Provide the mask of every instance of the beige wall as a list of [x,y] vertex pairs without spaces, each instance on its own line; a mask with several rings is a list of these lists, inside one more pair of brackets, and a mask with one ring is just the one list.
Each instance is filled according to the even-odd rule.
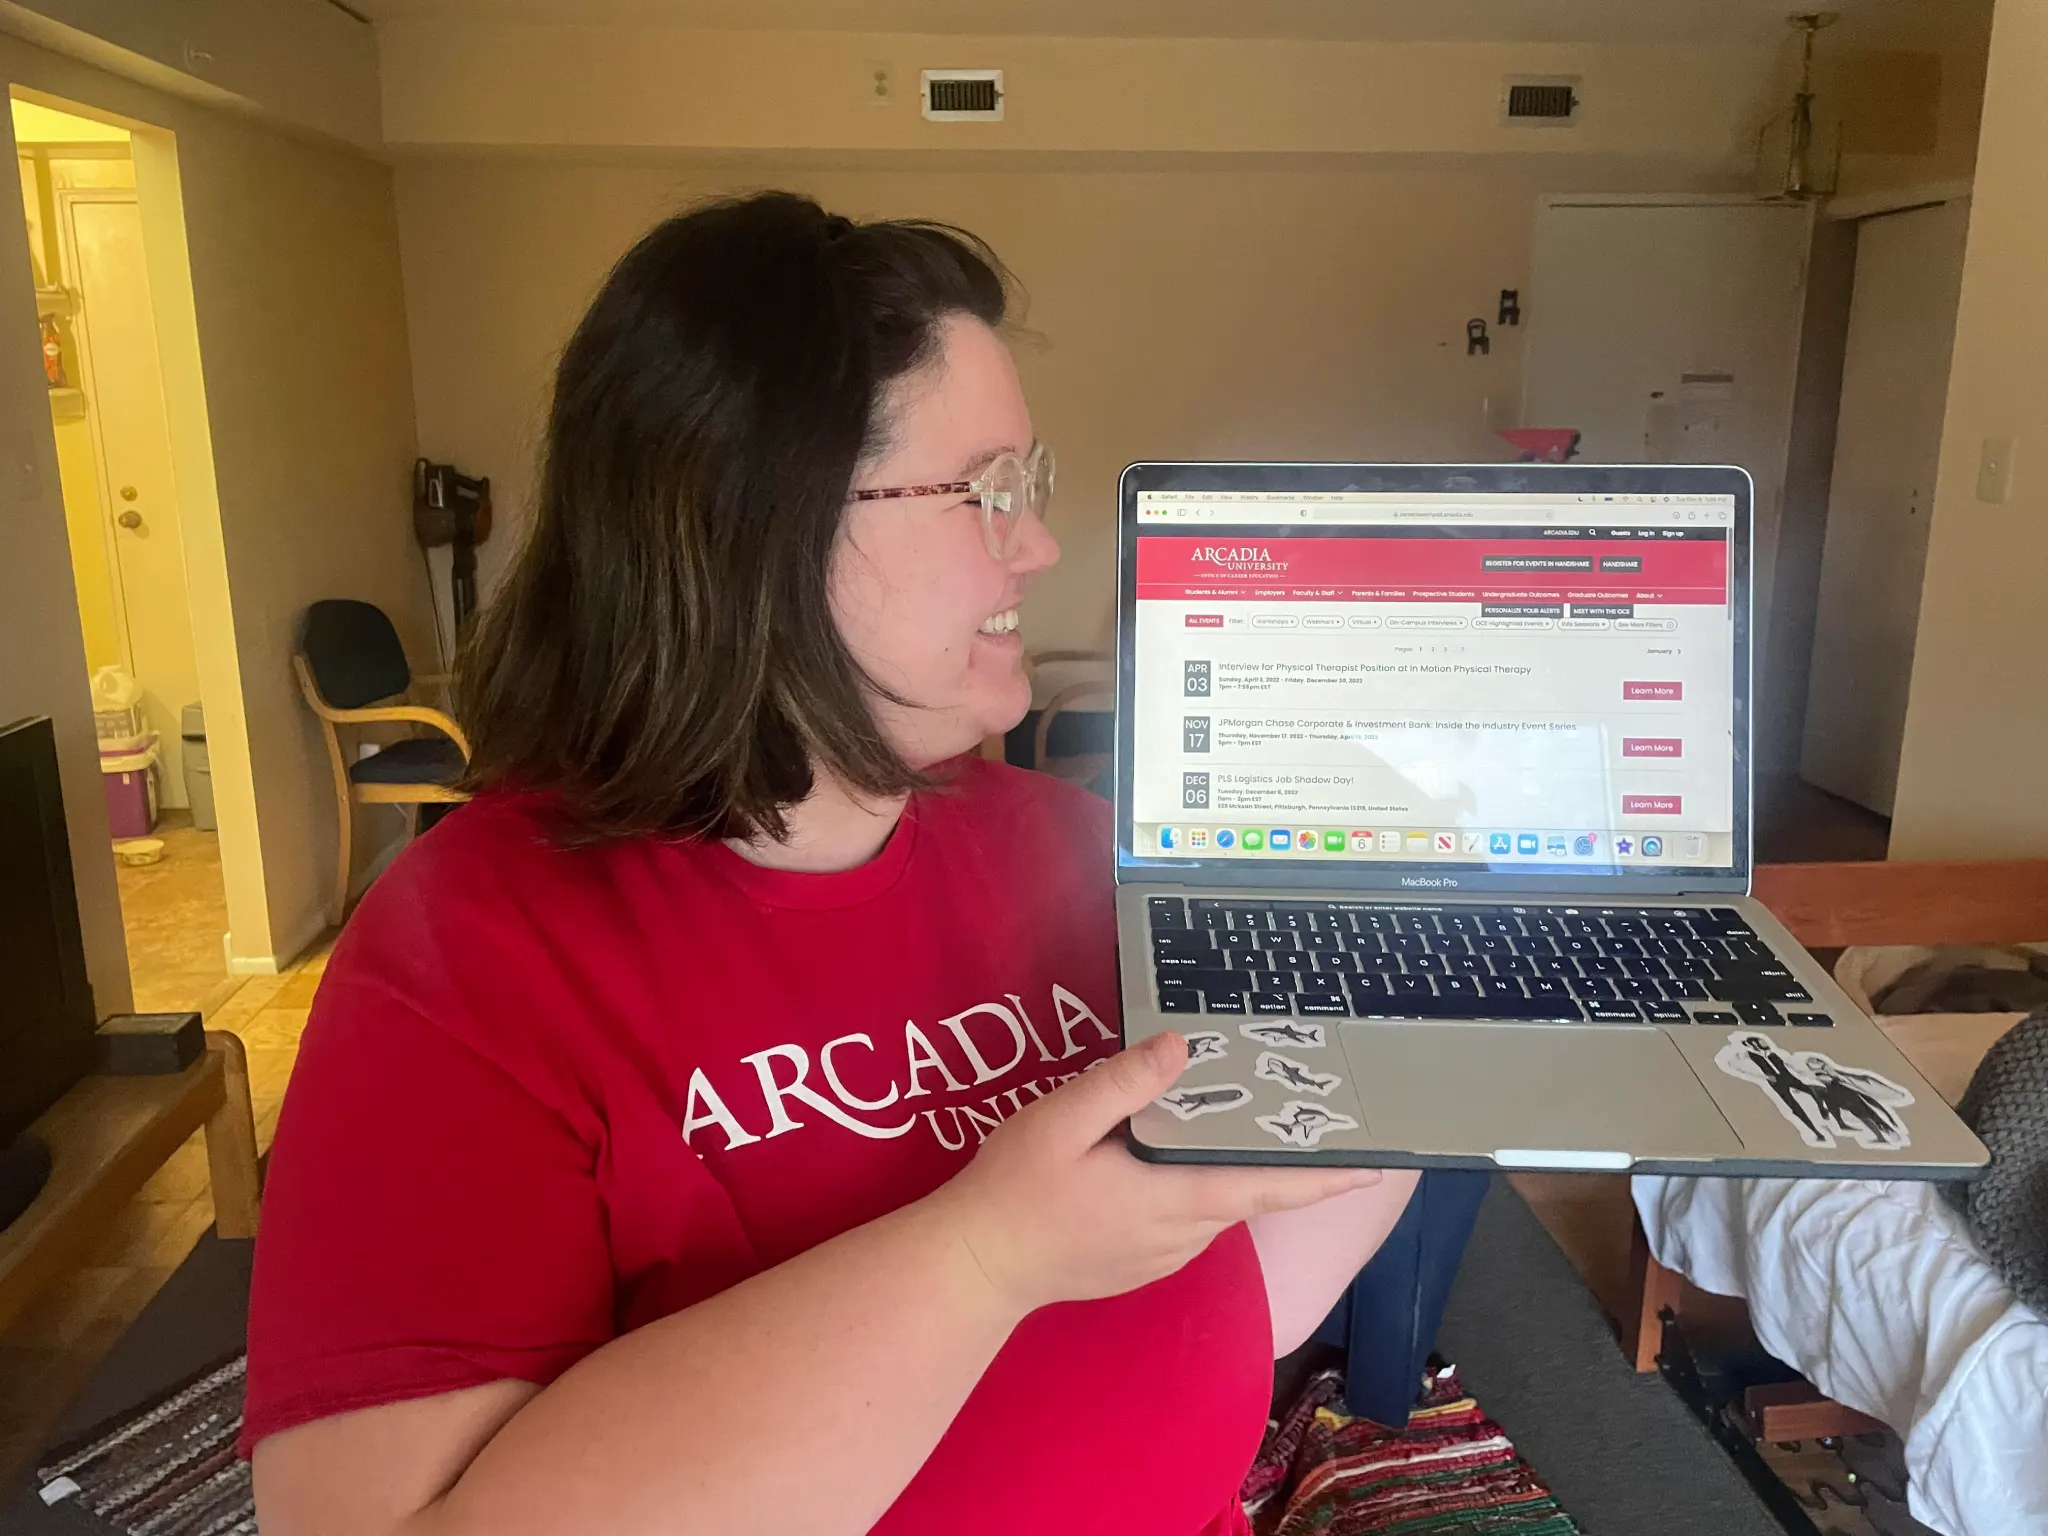
[[[642,26],[484,24],[462,20],[385,23],[380,30],[385,139],[394,145],[487,146],[544,145],[745,150],[966,150],[1149,153],[1451,153],[1676,155],[1720,162],[1743,157],[1765,104],[1776,39],[1759,46],[1315,41],[1296,38],[958,37],[901,33],[724,31]],[[1005,121],[995,124],[935,124],[922,119],[917,93],[920,68],[995,65],[1006,70]],[[1501,84],[1509,74],[1578,75],[1587,107],[1571,130],[1502,125]],[[898,80],[894,102],[872,105],[872,65],[886,60]]]
[[[175,440],[211,434],[211,463],[179,458],[179,498],[197,629],[231,600],[232,623],[215,649],[199,636],[202,685],[206,688],[225,843],[238,803],[252,811],[261,853],[240,907],[229,891],[239,967],[258,970],[288,957],[320,931],[335,845],[332,781],[318,735],[293,686],[289,662],[304,605],[320,596],[360,596],[386,608],[416,656],[432,655],[431,621],[408,513],[415,435],[389,169],[358,156],[263,128],[245,116],[197,106],[8,38],[0,38],[0,67],[8,80],[176,134],[176,166],[148,161],[140,135],[136,150]],[[11,689],[64,724],[68,771],[89,802],[98,797],[76,604],[62,573],[33,603],[0,600],[0,644]],[[33,549],[64,538],[22,241],[0,241],[7,326],[30,337],[13,345],[34,395],[9,391],[0,416],[0,440],[37,462],[47,485],[22,518]],[[98,978],[119,964],[119,937],[102,815],[89,805],[73,821]],[[156,260],[164,238],[147,205],[166,180],[181,187],[198,356],[180,341]],[[235,745],[245,738],[249,776],[237,781]],[[214,686],[224,675],[240,687],[223,705]]]
[[[1844,153],[1839,191],[1849,198],[1882,190],[1968,178],[1974,163],[1992,7],[1987,0],[1945,0],[1941,15],[1946,25],[1939,51],[1848,52],[1829,46],[1835,34],[1823,34],[1823,49],[1816,71],[1817,111],[1823,120],[1839,120]],[[1796,81],[1795,52],[1787,46],[1772,103],[1782,108]]]
[[1524,287],[1536,199],[1540,191],[1674,185],[1631,164],[1534,165],[1445,158],[1375,170],[730,169],[435,159],[400,164],[398,198],[423,452],[493,477],[502,527],[480,554],[486,586],[502,571],[522,526],[551,361],[610,263],[655,219],[709,193],[770,184],[793,185],[854,216],[917,215],[956,221],[989,239],[1029,290],[1028,325],[1043,338],[1019,348],[1038,431],[1061,455],[1061,488],[1052,521],[1066,554],[1026,604],[1029,643],[1039,648],[1106,644],[1111,634],[1115,477],[1127,461],[1148,456],[1503,458],[1491,425],[1510,425],[1520,380],[1520,330],[1499,330],[1491,357],[1465,356],[1465,321],[1495,315],[1501,288]]
[[[1108,637],[1113,477],[1129,458],[1170,453],[1493,458],[1519,389],[1520,332],[1501,332],[1489,359],[1463,357],[1464,321],[1494,314],[1501,287],[1523,287],[1536,197],[1544,191],[1748,190],[1758,123],[1790,97],[1795,51],[1786,32],[1738,28],[1709,44],[1420,42],[689,30],[653,25],[521,25],[471,17],[380,24],[385,137],[400,150],[400,220],[424,451],[493,477],[506,526],[481,555],[486,586],[503,568],[522,516],[550,360],[609,263],[652,220],[707,193],[792,184],[854,214],[918,214],[953,219],[988,237],[1021,275],[1046,344],[1022,359],[1042,434],[1061,450],[1063,494],[1054,519],[1069,556],[1030,605],[1034,643],[1096,645]],[[1831,42],[1823,87],[1851,120],[1845,181],[1861,191],[1967,173],[1977,102],[1972,70],[1988,0],[1958,0],[1943,56]],[[920,67],[1001,64],[1009,88],[1003,124],[932,125],[917,110]],[[1533,72],[1579,76],[1583,120],[1569,130],[1510,128],[1499,121],[1502,77]],[[879,108],[868,97],[875,63],[893,71],[897,99]]]
[[131,995],[107,825],[68,543],[25,241],[0,237],[0,281],[10,300],[0,306],[0,724],[33,715],[50,715],[55,724],[75,880],[78,889],[88,975],[101,1013],[128,1009]]
[[[2036,297],[2048,264],[2048,200],[2042,196],[2041,151],[2048,135],[2048,7],[2031,0],[2002,0],[1993,33],[1963,284],[1891,846],[1897,859],[2048,857],[2048,709],[2042,705],[2042,677],[2048,658],[2048,369],[2048,319]],[[2004,438],[2015,444],[2013,492],[2003,506],[1975,498],[1984,440]]]
[[253,114],[366,148],[380,142],[376,41],[371,28],[324,0],[11,0],[0,11],[0,28],[28,41],[173,94]]
[[321,930],[336,846],[331,774],[321,741],[288,666],[305,606],[323,597],[372,600],[389,613],[416,662],[434,654],[427,590],[410,523],[411,472],[416,441],[390,172],[379,164],[223,122],[212,141],[197,145],[181,131],[180,158],[228,576],[232,596],[271,929],[267,953],[286,960]]
[[[1709,42],[1507,42],[1218,37],[938,36],[905,32],[683,30],[672,26],[497,24],[472,17],[380,25],[385,139],[399,146],[563,146],[734,151],[1033,151],[1183,154],[1441,154],[1668,157],[1746,174],[1763,119],[1787,106],[1796,77],[1797,49],[1786,30],[1736,24]],[[1944,0],[1938,50],[1870,47],[1871,29],[1852,24],[1827,34],[1819,71],[1820,117],[1844,119],[1849,191],[1966,173],[1990,0]],[[932,124],[918,110],[919,69],[966,64],[1005,69],[1005,120],[998,124]],[[1570,129],[1511,127],[1500,120],[1503,80],[1528,74],[1576,77],[1583,107]],[[893,75],[895,100],[877,106],[871,88],[877,65]]]

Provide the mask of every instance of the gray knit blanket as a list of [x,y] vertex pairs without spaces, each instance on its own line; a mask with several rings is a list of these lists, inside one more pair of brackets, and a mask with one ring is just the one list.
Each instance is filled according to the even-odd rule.
[[1979,1245],[2020,1300],[2037,1313],[2048,1318],[2048,1009],[2022,1020],[1989,1049],[1958,1106],[1960,1114],[1990,1150],[1990,1166],[1978,1181],[1954,1187],[1954,1195]]

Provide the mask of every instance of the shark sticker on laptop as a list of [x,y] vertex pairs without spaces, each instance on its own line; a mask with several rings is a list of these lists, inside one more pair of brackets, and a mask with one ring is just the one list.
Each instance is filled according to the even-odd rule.
[[1272,1047],[1321,1048],[1326,1045],[1327,1036],[1323,1025],[1307,1020],[1276,1020],[1240,1025],[1240,1034],[1260,1044]]
[[1897,1111],[1916,1102],[1912,1092],[1874,1071],[1844,1067],[1820,1051],[1786,1051],[1760,1031],[1737,1030],[1715,1057],[1716,1064],[1726,1075],[1758,1085],[1809,1148],[1829,1149],[1848,1139],[1867,1151],[1896,1151],[1908,1149],[1912,1143],[1905,1122]]
[[1227,1037],[1220,1033],[1212,1031],[1199,1031],[1185,1035],[1184,1039],[1187,1050],[1187,1065],[1191,1067],[1209,1061],[1221,1059],[1226,1055]]
[[1323,1136],[1333,1131],[1359,1129],[1359,1121],[1323,1105],[1303,1100],[1289,1100],[1279,1113],[1256,1117],[1255,1123],[1282,1143],[1301,1148],[1313,1148]]
[[1325,1097],[1342,1082],[1339,1074],[1318,1071],[1273,1051],[1260,1053],[1254,1069],[1255,1076],[1297,1093],[1306,1092]]

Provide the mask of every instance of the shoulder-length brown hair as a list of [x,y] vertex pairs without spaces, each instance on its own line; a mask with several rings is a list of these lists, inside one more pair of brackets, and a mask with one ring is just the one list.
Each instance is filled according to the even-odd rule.
[[700,207],[653,228],[613,269],[559,360],[531,529],[504,586],[482,616],[462,661],[464,720],[474,745],[466,788],[512,785],[558,795],[577,842],[642,835],[784,836],[784,810],[812,792],[814,762],[851,788],[881,797],[905,792],[924,782],[882,739],[867,700],[881,691],[847,651],[828,608],[828,568],[856,465],[887,442],[883,409],[890,384],[932,358],[944,318],[965,313],[996,327],[1006,318],[1006,273],[985,244],[957,229],[925,222],[852,223],[795,194],[772,193]]

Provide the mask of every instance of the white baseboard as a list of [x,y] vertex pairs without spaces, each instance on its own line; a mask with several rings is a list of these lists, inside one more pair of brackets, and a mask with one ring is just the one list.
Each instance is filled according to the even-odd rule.
[[227,974],[243,976],[275,975],[285,970],[326,932],[329,925],[324,911],[317,911],[305,918],[299,925],[299,931],[269,954],[239,955],[234,952],[232,934],[223,934]]

